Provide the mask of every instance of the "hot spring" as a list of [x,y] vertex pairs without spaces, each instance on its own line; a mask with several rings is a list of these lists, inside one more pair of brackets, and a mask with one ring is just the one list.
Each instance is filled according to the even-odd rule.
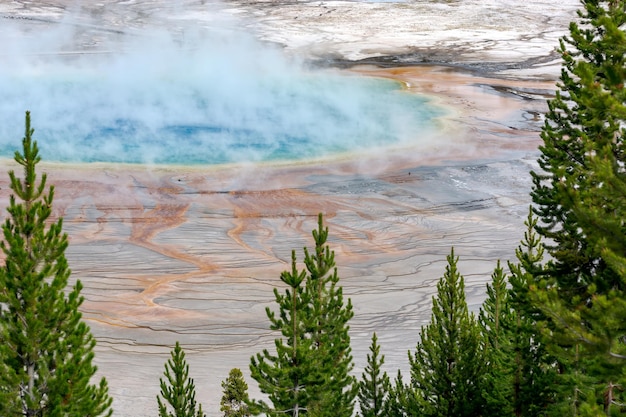
[[300,161],[372,150],[414,146],[432,136],[436,118],[444,113],[424,97],[403,91],[401,84],[390,80],[351,75],[336,70],[314,69],[284,55],[280,49],[262,45],[250,36],[234,30],[207,30],[172,34],[163,32],[135,33],[96,51],[71,48],[67,33],[58,30],[41,37],[42,42],[22,41],[23,35],[10,35],[1,59],[7,63],[0,68],[0,156],[12,157],[22,135],[24,110],[31,110],[36,139],[45,161],[199,165],[247,162]]

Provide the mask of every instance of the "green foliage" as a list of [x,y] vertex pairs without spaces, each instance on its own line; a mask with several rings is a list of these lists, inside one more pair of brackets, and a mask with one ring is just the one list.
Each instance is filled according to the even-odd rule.
[[386,416],[390,384],[389,376],[381,369],[384,362],[384,355],[380,355],[380,346],[377,342],[377,336],[375,332],[372,337],[372,343],[370,347],[370,354],[367,355],[367,365],[359,382],[359,389],[358,396],[360,407],[361,417],[379,417]]
[[[623,33],[612,26],[623,24],[623,4],[609,13],[603,7],[608,2],[584,1],[585,12],[581,13],[581,26],[573,21],[570,26],[570,36],[561,40],[560,49],[563,59],[561,82],[555,99],[549,101],[549,110],[542,134],[544,143],[539,163],[544,172],[540,174],[534,173],[533,199],[542,223],[538,228],[540,234],[553,240],[554,244],[548,248],[553,260],[551,270],[558,284],[572,296],[584,296],[587,291],[587,286],[602,279],[604,289],[616,283],[613,274],[605,275],[607,265],[598,262],[597,255],[591,247],[586,234],[580,227],[580,221],[574,209],[578,202],[571,198],[583,189],[587,195],[602,187],[596,180],[591,162],[605,157],[613,159],[621,157],[621,121],[623,117],[623,72],[624,48]],[[567,50],[567,45],[574,47],[573,51]]]
[[79,308],[83,301],[80,281],[65,295],[70,273],[64,253],[68,245],[67,235],[62,232],[62,219],[51,221],[54,187],[46,188],[46,174],[38,181],[36,167],[40,160],[37,144],[32,138],[34,131],[30,126],[30,113],[26,112],[25,135],[22,142],[23,150],[15,153],[15,161],[23,168],[24,178],[18,178],[13,171],[9,172],[12,193],[7,211],[9,215],[2,227],[4,239],[0,244],[5,257],[4,266],[0,268],[0,395],[0,416],[88,416],[111,415],[107,384],[103,377],[97,386],[89,383],[97,369],[92,364],[95,341],[88,327],[81,319]]
[[258,382],[260,390],[268,396],[271,405],[263,401],[254,401],[252,410],[255,414],[264,413],[270,416],[296,415],[333,416],[351,416],[358,387],[355,378],[349,374],[353,367],[347,322],[353,317],[351,301],[344,303],[342,288],[338,285],[339,279],[335,265],[334,254],[326,244],[328,229],[323,227],[323,219],[320,213],[318,221],[318,229],[313,231],[315,250],[313,254],[304,248],[306,270],[298,271],[295,252],[292,252],[292,269],[281,274],[281,279],[288,287],[282,295],[276,288],[274,293],[279,309],[278,315],[270,309],[266,309],[271,329],[281,332],[282,337],[275,340],[276,353],[272,354],[266,349],[251,359],[251,376]]
[[402,375],[399,369],[393,384],[388,385],[388,401],[385,402],[384,416],[389,417],[406,417],[419,415],[418,404],[414,390],[404,384]]
[[540,237],[535,231],[537,220],[533,215],[532,209],[529,209],[529,214],[525,222],[526,230],[520,245],[516,250],[517,263],[509,263],[510,275],[509,303],[513,313],[512,321],[507,321],[509,326],[513,384],[512,401],[515,416],[544,416],[554,403],[558,375],[560,366],[555,357],[548,352],[547,347],[549,339],[543,332],[545,317],[540,309],[532,302],[530,290],[535,284],[535,280],[544,273],[544,247]]
[[189,366],[186,362],[185,357],[185,353],[177,341],[175,347],[170,353],[170,358],[165,365],[165,369],[164,373],[165,379],[160,378],[160,395],[157,395],[157,400],[159,412],[159,417],[206,417],[202,410],[202,405],[197,403],[195,399],[195,385],[193,380],[189,376]]
[[538,233],[548,240],[547,250],[551,258],[543,270],[533,274],[535,280],[530,287],[532,301],[545,316],[544,334],[551,336],[550,350],[558,359],[563,368],[563,381],[570,381],[569,394],[562,400],[573,404],[576,412],[594,414],[599,406],[609,412],[613,405],[607,398],[611,397],[618,402],[613,385],[625,384],[626,360],[626,235],[625,214],[626,180],[624,138],[626,130],[626,92],[624,88],[626,51],[626,2],[622,0],[603,1],[584,0],[579,21],[570,23],[570,35],[561,40],[559,50],[564,60],[557,97],[549,102],[549,110],[542,133],[543,144],[539,161],[542,173],[533,173],[534,184],[532,195],[541,224],[536,227]]
[[[623,1],[615,2],[585,1],[580,24],[573,22],[570,27],[570,37],[562,40],[560,51],[564,60],[559,93],[549,103],[550,109],[542,134],[544,144],[539,162],[545,174],[534,174],[535,184],[532,195],[542,224],[536,228],[540,234],[555,242],[547,248],[553,259],[547,265],[549,278],[540,284],[544,290],[545,303],[555,303],[549,310],[560,316],[560,308],[579,311],[582,317],[561,317],[565,320],[560,327],[571,328],[571,338],[596,347],[600,341],[575,333],[585,333],[587,315],[593,320],[592,306],[603,304],[595,301],[595,297],[608,297],[615,301],[619,300],[614,291],[622,292],[626,284],[619,271],[608,264],[619,265],[619,257],[615,257],[624,241],[624,228],[622,211],[624,171],[623,126],[626,119],[624,80],[626,73],[624,66],[626,39],[622,27],[626,21]],[[616,339],[625,330],[607,325],[604,332],[608,337],[599,348],[609,355]]]
[[469,313],[465,297],[464,280],[457,270],[458,259],[452,250],[447,260],[446,272],[437,285],[437,296],[433,298],[431,322],[421,330],[419,341],[414,354],[408,353],[411,370],[411,385],[415,393],[420,414],[424,416],[475,416],[480,414],[481,404],[481,389],[480,382],[483,369],[480,347],[480,333],[474,316]]
[[290,287],[281,295],[275,287],[274,295],[280,310],[278,316],[268,307],[266,312],[271,324],[270,329],[276,331],[280,331],[284,339],[280,338],[275,339],[276,354],[272,354],[266,349],[251,358],[250,370],[252,378],[256,380],[261,391],[267,394],[272,406],[262,401],[257,401],[252,404],[252,411],[256,414],[265,413],[270,416],[287,414],[294,415],[304,412],[309,399],[306,383],[306,379],[314,365],[308,361],[308,355],[312,347],[312,340],[306,337],[305,321],[310,310],[309,303],[304,288],[301,284],[306,277],[306,271],[297,271],[295,250],[292,254],[292,270],[281,273],[281,280]]
[[507,278],[499,261],[493,273],[491,284],[487,284],[487,297],[483,304],[479,314],[479,322],[482,334],[485,369],[482,385],[483,411],[486,415],[513,416],[513,366],[514,353],[512,347],[512,335],[511,330],[515,318],[509,302],[509,292],[507,288]]
[[250,401],[248,395],[248,386],[243,377],[241,370],[237,368],[232,368],[226,380],[221,383],[223,394],[220,404],[220,410],[223,414],[224,417],[247,417],[251,415],[248,405]]
[[339,279],[333,253],[326,243],[329,229],[323,226],[323,218],[321,213],[318,217],[318,229],[311,231],[316,245],[313,255],[304,247],[306,269],[309,274],[306,281],[306,291],[311,301],[311,315],[308,322],[308,332],[313,342],[311,357],[314,368],[314,383],[310,385],[313,401],[309,403],[309,413],[317,416],[348,417],[352,416],[354,408],[354,401],[358,391],[358,382],[350,373],[353,368],[353,360],[351,352],[348,321],[353,317],[351,299],[344,303],[342,287],[338,285]]

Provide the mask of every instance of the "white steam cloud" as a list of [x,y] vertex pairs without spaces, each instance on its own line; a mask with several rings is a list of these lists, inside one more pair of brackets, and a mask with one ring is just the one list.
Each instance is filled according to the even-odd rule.
[[314,158],[343,152],[382,146],[404,145],[425,136],[432,127],[431,120],[440,113],[422,98],[400,91],[400,86],[390,81],[343,75],[331,70],[312,70],[286,57],[280,49],[261,44],[250,35],[231,28],[178,30],[174,33],[150,30],[121,34],[118,40],[95,53],[71,47],[76,29],[62,22],[40,28],[37,33],[24,30],[23,23],[5,19],[0,34],[0,154],[8,157],[18,148],[23,131],[24,110],[31,110],[38,143],[46,160],[82,162],[100,161],[111,162],[178,164],[201,164]]

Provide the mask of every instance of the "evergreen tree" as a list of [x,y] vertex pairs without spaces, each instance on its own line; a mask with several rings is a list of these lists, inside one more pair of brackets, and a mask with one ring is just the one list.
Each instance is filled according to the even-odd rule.
[[275,340],[276,354],[272,354],[266,349],[251,359],[251,376],[258,382],[261,392],[267,394],[272,405],[259,401],[254,402],[253,411],[271,416],[297,415],[351,417],[358,388],[354,377],[349,374],[353,367],[347,321],[353,316],[351,301],[344,305],[342,288],[338,284],[339,279],[335,265],[334,254],[326,244],[328,229],[323,227],[323,219],[320,213],[318,221],[318,229],[313,231],[315,250],[312,255],[305,247],[305,260],[306,270],[298,271],[295,252],[292,252],[292,270],[281,273],[281,280],[289,286],[282,295],[274,288],[275,299],[279,306],[278,316],[268,308],[266,310],[272,329],[281,332],[282,338]]
[[[548,265],[550,275],[561,289],[564,299],[570,299],[572,303],[586,302],[590,296],[589,286],[594,285],[599,293],[605,293],[610,289],[621,285],[621,280],[594,249],[594,242],[590,242],[576,211],[576,204],[608,209],[606,214],[610,217],[615,215],[605,201],[595,199],[596,190],[604,188],[593,170],[594,161],[612,160],[618,177],[623,163],[622,139],[624,116],[624,56],[626,45],[621,27],[626,19],[623,1],[611,1],[585,0],[580,23],[572,22],[570,26],[570,36],[561,39],[559,52],[564,60],[556,98],[548,102],[549,108],[541,135],[544,143],[540,148],[542,154],[538,161],[543,172],[532,173],[534,183],[531,195],[541,222],[537,227],[539,234],[555,242],[546,248],[553,259]],[[577,201],[573,196],[587,196],[587,202]],[[567,44],[574,50],[567,50]]]
[[545,317],[541,311],[531,300],[530,291],[535,285],[535,279],[543,274],[544,248],[540,237],[535,230],[537,221],[530,208],[526,223],[526,230],[520,245],[516,250],[517,263],[509,263],[510,275],[509,303],[513,311],[512,321],[508,322],[510,335],[513,385],[512,402],[515,416],[545,416],[548,409],[554,409],[556,386],[560,384],[563,389],[563,383],[558,384],[557,376],[560,365],[547,350],[546,338],[540,329],[544,326]]
[[241,370],[237,368],[232,368],[226,380],[221,383],[223,394],[220,405],[221,405],[220,410],[223,414],[224,417],[247,417],[251,416],[248,404],[250,401],[248,395],[248,386],[243,377]]
[[[539,161],[544,173],[534,175],[534,186],[532,194],[542,224],[536,228],[539,233],[555,243],[547,247],[552,259],[546,266],[548,279],[543,284],[545,310],[551,315],[560,319],[561,327],[571,328],[570,338],[601,350],[609,357],[622,354],[613,350],[621,348],[616,342],[626,331],[626,321],[618,320],[623,324],[614,329],[610,324],[600,331],[587,334],[596,308],[602,310],[603,300],[608,297],[618,305],[625,288],[624,277],[607,263],[606,255],[614,250],[614,243],[624,242],[624,230],[621,203],[623,196],[612,184],[624,183],[624,164],[623,136],[626,117],[626,94],[624,90],[626,38],[622,28],[626,20],[625,1],[585,1],[580,23],[572,22],[569,37],[562,39],[560,49],[563,59],[563,68],[556,98],[550,101],[542,136],[544,143]],[[613,226],[603,229],[598,222],[598,218]],[[574,315],[567,314],[565,310],[578,312]]]
[[189,366],[185,359],[185,353],[177,341],[175,347],[170,353],[170,358],[165,365],[165,369],[164,373],[165,379],[160,378],[160,395],[157,395],[157,400],[159,412],[159,417],[206,417],[202,409],[202,405],[197,403],[195,399],[195,385],[193,379],[189,377]]
[[609,411],[615,398],[613,386],[623,383],[626,370],[626,284],[624,249],[626,245],[624,217],[625,165],[624,135],[626,128],[625,56],[626,52],[626,2],[622,0],[584,0],[579,22],[571,22],[569,35],[561,40],[559,50],[563,59],[563,67],[556,97],[549,102],[549,110],[542,133],[543,144],[539,161],[542,173],[533,173],[534,185],[532,195],[541,223],[536,230],[552,244],[546,247],[551,258],[537,280],[533,300],[548,318],[552,336],[551,351],[557,355],[571,377],[579,372],[592,379],[600,391],[587,396],[598,402],[582,408],[595,408],[600,405]]
[[20,396],[20,382],[14,369],[8,364],[8,360],[13,354],[10,345],[5,342],[6,338],[0,334],[0,416],[16,416],[21,415]]
[[389,383],[387,390],[388,394],[388,400],[386,401],[383,415],[387,417],[415,417],[419,415],[419,407],[418,400],[413,389],[405,384],[400,370],[399,369],[393,384]]
[[411,368],[411,384],[421,403],[421,415],[426,416],[458,417],[479,415],[482,407],[480,379],[483,370],[480,348],[480,334],[475,318],[468,311],[464,289],[464,279],[457,270],[457,260],[453,248],[447,260],[446,272],[437,285],[437,296],[433,298],[431,322],[421,330],[419,341],[414,354],[409,353],[409,360]]
[[509,303],[509,292],[507,288],[507,278],[499,260],[492,276],[492,281],[487,286],[487,295],[479,314],[479,321],[482,333],[485,367],[482,389],[482,397],[484,401],[484,414],[488,416],[513,416],[513,364],[512,335],[510,331],[514,318],[514,314]]
[[315,364],[309,377],[314,381],[309,387],[312,397],[309,406],[309,414],[322,417],[351,417],[354,410],[354,403],[359,388],[356,378],[349,374],[354,367],[351,352],[348,322],[354,315],[350,298],[345,304],[343,298],[343,290],[339,283],[339,278],[334,258],[334,253],[326,243],[329,229],[323,226],[323,215],[318,215],[318,229],[312,231],[315,247],[313,254],[304,248],[305,257],[304,261],[308,274],[306,282],[306,291],[311,302],[311,313],[308,330],[313,343],[311,354],[312,363]]
[[4,264],[0,272],[0,416],[88,416],[111,415],[111,404],[106,381],[103,377],[97,386],[90,383],[97,369],[93,364],[95,340],[88,327],[81,319],[79,308],[83,301],[80,281],[66,294],[70,271],[64,254],[68,244],[67,235],[62,232],[62,219],[51,220],[54,186],[46,187],[46,173],[38,180],[35,167],[40,161],[37,143],[32,137],[34,131],[30,124],[30,113],[26,112],[22,153],[15,152],[15,161],[23,168],[24,178],[19,179],[13,171],[9,171],[11,194],[7,211],[9,215],[2,227],[4,238],[0,245],[5,257]]
[[252,378],[258,382],[260,391],[268,395],[271,405],[263,401],[253,401],[251,410],[256,414],[265,414],[271,417],[287,415],[296,416],[306,413],[306,408],[309,400],[307,378],[314,365],[307,359],[312,345],[311,339],[306,337],[305,321],[310,309],[308,300],[302,283],[306,277],[306,271],[298,271],[296,261],[295,251],[292,251],[292,270],[282,272],[280,279],[288,286],[283,295],[279,293],[278,289],[274,288],[274,296],[279,308],[279,317],[267,306],[266,313],[271,323],[270,330],[280,331],[283,338],[274,339],[276,352],[272,354],[266,349],[252,357],[250,367]]
[[359,389],[358,396],[361,414],[362,417],[379,417],[386,416],[387,407],[387,403],[389,395],[390,380],[386,372],[381,369],[384,362],[384,355],[380,355],[380,346],[377,342],[377,336],[375,332],[372,337],[372,342],[370,348],[371,354],[367,354],[367,365],[359,383]]

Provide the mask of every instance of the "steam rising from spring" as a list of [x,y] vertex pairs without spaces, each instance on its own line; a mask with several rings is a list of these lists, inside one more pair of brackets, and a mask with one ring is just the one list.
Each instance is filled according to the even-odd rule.
[[37,42],[23,40],[23,32],[5,28],[0,35],[3,46],[0,69],[0,156],[10,156],[17,147],[23,132],[23,113],[31,109],[36,138],[46,160],[81,162],[103,161],[108,162],[173,164],[214,164],[236,162],[306,159],[353,151],[392,146],[404,146],[428,136],[433,127],[432,119],[442,113],[423,98],[403,91],[400,85],[392,81],[346,75],[334,70],[315,70],[286,57],[280,49],[261,44],[250,35],[231,28],[186,30],[175,33],[150,31],[123,35],[120,40],[97,52],[67,49],[73,34],[57,29],[37,34]]

